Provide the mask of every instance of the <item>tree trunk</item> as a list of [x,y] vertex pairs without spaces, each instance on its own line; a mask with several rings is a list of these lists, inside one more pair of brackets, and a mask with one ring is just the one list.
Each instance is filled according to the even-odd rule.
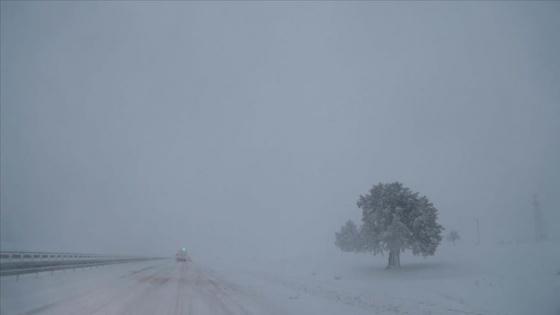
[[391,250],[389,254],[389,257],[387,269],[400,268],[400,250]]

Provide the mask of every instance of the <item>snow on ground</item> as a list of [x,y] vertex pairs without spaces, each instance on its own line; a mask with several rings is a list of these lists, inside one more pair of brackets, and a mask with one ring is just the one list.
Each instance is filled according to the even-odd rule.
[[195,262],[183,263],[167,260],[106,266],[102,268],[50,273],[40,273],[36,279],[34,275],[21,276],[18,281],[14,276],[0,278],[0,314],[153,314],[230,315],[252,315],[339,314],[372,314],[358,310],[354,312],[350,306],[319,298],[310,297],[304,305],[301,300],[291,304],[288,295],[291,290],[267,284],[269,290],[259,291],[254,289],[262,284],[262,281],[254,280],[246,287],[227,280],[225,276],[214,270],[202,268]]
[[421,314],[473,314],[502,315],[533,314],[560,315],[560,244],[555,242],[500,245],[493,248],[481,246],[452,245],[444,244],[434,257],[423,258],[405,254],[401,257],[402,270],[385,270],[386,257],[344,253],[334,251],[326,255],[311,255],[270,260],[256,257],[209,259],[193,256],[193,262],[188,264],[165,260],[106,266],[92,269],[38,274],[21,276],[17,282],[14,276],[0,278],[0,314],[7,314],[227,314],[270,314],[283,315],[314,314]]
[[356,309],[369,310],[379,314],[499,314],[521,315],[530,314],[560,314],[560,242],[545,242],[502,245],[492,247],[443,244],[435,256],[424,258],[404,253],[401,258],[402,270],[385,270],[387,257],[336,252],[324,257],[310,256],[279,260],[260,260],[255,258],[236,262],[206,263],[216,270],[238,270],[238,272],[229,272],[230,280],[249,286],[253,283],[249,278],[257,278],[265,283],[256,288],[265,292],[270,285],[287,289],[286,297],[291,304],[313,297],[350,305]]
[[89,293],[95,289],[100,288],[117,279],[129,273],[151,269],[160,262],[156,261],[149,261],[147,262],[140,262],[100,266],[91,268],[78,268],[74,270],[70,269],[62,271],[55,271],[54,273],[46,272],[36,274],[27,274],[21,275],[17,281],[15,276],[0,277],[0,314],[18,314],[33,310],[40,310],[56,303],[62,300],[76,298]]

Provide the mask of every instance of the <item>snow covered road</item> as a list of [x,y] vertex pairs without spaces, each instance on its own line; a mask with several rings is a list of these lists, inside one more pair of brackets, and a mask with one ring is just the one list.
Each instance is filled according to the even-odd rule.
[[49,272],[24,275],[17,280],[14,276],[0,278],[0,314],[149,314],[234,315],[241,314],[245,315],[332,314],[348,313],[357,314],[372,314],[370,310],[351,310],[350,305],[314,298],[293,300],[293,291],[266,285],[266,290],[259,290],[264,282],[243,278],[243,286],[227,279],[233,274],[226,275],[193,262],[184,263],[171,260],[162,260],[106,266],[96,268],[58,271],[51,275]]
[[216,280],[193,263],[177,263],[171,260],[152,262],[128,264],[89,270],[60,272],[51,276],[49,273],[42,273],[36,280],[34,275],[23,277],[16,281],[14,277],[2,277],[1,314],[217,314],[275,314],[276,307],[266,305],[256,297],[227,282]]

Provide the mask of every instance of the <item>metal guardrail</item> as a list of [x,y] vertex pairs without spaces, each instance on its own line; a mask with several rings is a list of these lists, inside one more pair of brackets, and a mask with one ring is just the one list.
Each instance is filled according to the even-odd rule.
[[40,272],[67,269],[97,266],[110,264],[123,263],[156,259],[163,259],[165,258],[140,256],[122,255],[109,255],[97,254],[75,253],[36,252],[0,252],[0,276],[16,275],[28,273],[36,273]]
[[118,259],[138,258],[140,256],[122,255],[91,254],[85,253],[69,253],[47,252],[32,252],[10,251],[0,251],[0,263],[8,261],[34,261],[57,260],[95,260]]

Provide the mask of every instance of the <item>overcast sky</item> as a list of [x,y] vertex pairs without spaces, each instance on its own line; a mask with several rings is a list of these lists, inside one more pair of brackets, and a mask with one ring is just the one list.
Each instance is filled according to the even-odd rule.
[[262,255],[334,250],[334,232],[348,219],[361,220],[356,200],[376,183],[397,181],[429,198],[439,210],[441,225],[459,230],[465,242],[476,242],[475,217],[480,218],[483,240],[490,242],[534,237],[530,196],[538,193],[551,237],[559,238],[560,206],[560,3],[556,2],[264,2],[1,2],[1,249],[69,251],[171,255],[183,244],[194,253],[235,252]]

